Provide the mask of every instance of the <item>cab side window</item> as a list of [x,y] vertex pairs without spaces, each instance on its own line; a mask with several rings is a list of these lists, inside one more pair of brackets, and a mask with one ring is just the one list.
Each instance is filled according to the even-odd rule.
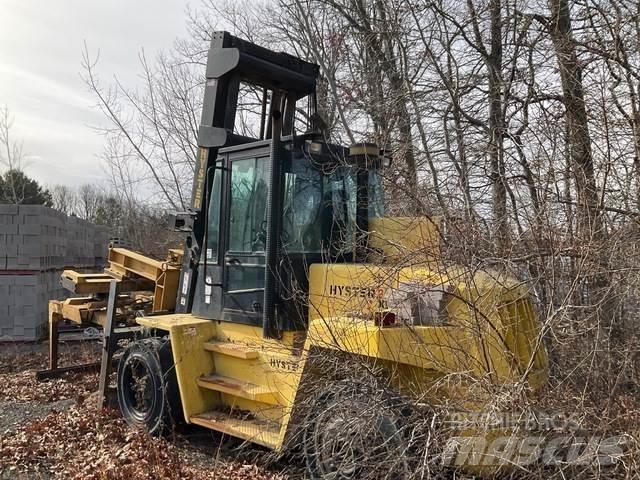
[[268,195],[267,162],[263,159],[254,159],[233,160],[231,168],[231,194],[229,244],[228,250],[234,252],[260,252],[265,250],[266,207],[267,193]]
[[207,253],[206,251],[207,261],[213,264],[218,262],[219,232],[221,196],[222,170],[215,170],[208,213]]

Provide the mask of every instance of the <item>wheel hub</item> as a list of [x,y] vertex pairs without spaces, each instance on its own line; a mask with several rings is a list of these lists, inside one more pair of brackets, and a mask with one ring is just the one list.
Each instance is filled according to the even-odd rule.
[[153,382],[151,374],[147,365],[137,359],[133,359],[127,366],[125,371],[126,379],[126,383],[129,387],[128,395],[130,400],[130,405],[132,409],[132,413],[137,417],[141,419],[145,418],[152,409],[154,400],[153,389]]

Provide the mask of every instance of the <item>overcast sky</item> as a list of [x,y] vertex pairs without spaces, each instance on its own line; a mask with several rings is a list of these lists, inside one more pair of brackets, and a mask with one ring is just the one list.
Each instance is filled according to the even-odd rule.
[[95,103],[80,77],[83,43],[86,39],[91,53],[100,50],[99,76],[105,83],[117,74],[128,86],[137,81],[139,51],[143,46],[148,57],[152,57],[159,50],[170,47],[175,38],[185,34],[185,0],[108,0],[104,1],[82,0],[0,0],[0,105],[7,105],[15,118],[13,135],[24,142],[24,149],[28,156],[25,168],[28,174],[47,185],[59,183],[72,186],[101,180],[105,177],[98,158],[102,148],[102,137],[89,127],[103,122],[100,114],[92,107]]

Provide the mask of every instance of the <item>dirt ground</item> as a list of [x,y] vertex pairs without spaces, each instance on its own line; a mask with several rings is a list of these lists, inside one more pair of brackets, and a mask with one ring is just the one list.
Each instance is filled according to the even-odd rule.
[[[95,393],[98,383],[98,373],[66,373],[62,378],[40,382],[35,379],[35,371],[46,368],[48,358],[47,343],[21,344],[1,343],[0,348],[0,479],[158,479],[288,479],[299,476],[299,469],[267,460],[267,452],[204,429],[189,427],[173,434],[171,438],[154,438],[129,428],[114,408],[99,409],[95,407]],[[99,359],[99,344],[85,341],[62,344],[60,366],[93,361]]]

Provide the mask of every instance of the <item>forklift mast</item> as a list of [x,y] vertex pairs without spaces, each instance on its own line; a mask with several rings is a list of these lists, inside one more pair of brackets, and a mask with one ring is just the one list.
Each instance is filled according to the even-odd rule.
[[[201,122],[198,134],[198,159],[193,184],[192,199],[189,212],[176,220],[177,225],[191,224],[185,243],[185,253],[176,311],[185,313],[193,310],[196,288],[199,277],[206,283],[207,291],[223,280],[207,281],[207,276],[199,269],[207,263],[204,243],[207,232],[207,204],[215,175],[221,173],[221,166],[215,167],[220,148],[238,146],[270,139],[273,135],[271,118],[278,117],[281,130],[280,134],[289,135],[293,133],[296,103],[300,98],[311,95],[311,104],[315,112],[315,92],[318,66],[301,60],[285,53],[277,53],[240,39],[226,32],[214,32],[209,49],[206,73],[206,81]],[[235,132],[238,97],[242,84],[247,84],[262,90],[262,109],[259,129],[260,138],[253,138],[240,135]]]
[[[223,258],[216,249],[206,247],[209,234],[221,235],[227,230],[223,224],[226,215],[220,215],[220,205],[213,218],[209,218],[212,185],[230,181],[224,169],[231,166],[218,157],[221,149],[238,147],[242,150],[265,149],[265,143],[272,139],[275,146],[270,153],[267,204],[267,218],[273,218],[281,193],[279,189],[282,159],[279,150],[280,136],[293,134],[297,100],[310,95],[309,119],[315,116],[315,90],[319,67],[284,53],[276,53],[223,32],[215,32],[212,37],[207,63],[205,89],[201,122],[198,134],[198,152],[190,210],[186,217],[178,220],[182,225],[193,222],[185,242],[185,253],[176,310],[183,313],[193,312],[209,318],[222,319],[222,288],[226,283],[229,272],[225,271],[225,262],[230,267],[251,259]],[[276,222],[266,231],[264,248],[268,266],[264,284],[270,293],[259,301],[255,292],[243,292],[234,308],[230,308],[229,320],[238,320],[236,313],[250,309],[257,314],[265,311],[262,303],[266,303],[266,316],[271,318],[274,309],[275,257],[277,253],[277,234],[270,235],[280,229]],[[244,84],[263,91],[258,139],[240,135],[235,131],[238,96]],[[261,274],[254,268],[244,272],[231,272],[237,276]],[[221,198],[213,200],[228,205],[229,198],[219,192]],[[210,222],[220,222],[220,228],[209,228]],[[246,305],[244,297],[252,297],[251,305]],[[250,315],[255,324],[258,316]]]

